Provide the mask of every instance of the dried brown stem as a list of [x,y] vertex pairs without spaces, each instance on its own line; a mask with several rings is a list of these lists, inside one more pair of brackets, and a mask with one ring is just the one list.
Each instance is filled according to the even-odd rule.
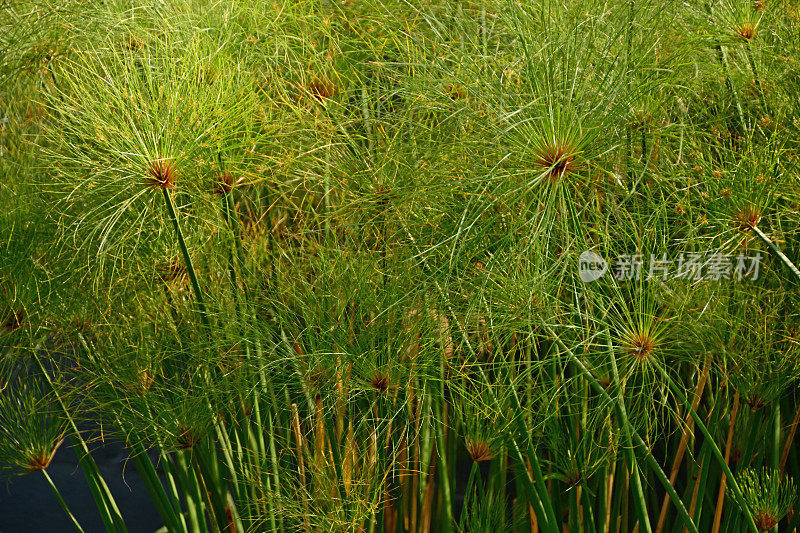
[[[672,466],[669,479],[670,484],[674,486],[676,480],[686,451],[689,439],[694,427],[694,422],[692,416],[687,413],[684,425],[684,429]],[[706,358],[702,372],[692,400],[692,409],[696,411],[700,402],[710,368],[710,358]],[[669,495],[665,495],[663,500],[660,514],[656,529],[656,533],[663,533],[670,503]]]
[[[721,478],[716,507],[714,520],[712,529],[712,533],[718,533],[720,527],[725,495],[726,484],[727,480],[725,473],[723,473]],[[724,459],[726,464],[728,464],[732,447],[732,443],[735,424],[737,414],[739,405],[739,394],[737,391],[734,396],[734,402],[730,417],[730,423],[726,443],[726,447]]]

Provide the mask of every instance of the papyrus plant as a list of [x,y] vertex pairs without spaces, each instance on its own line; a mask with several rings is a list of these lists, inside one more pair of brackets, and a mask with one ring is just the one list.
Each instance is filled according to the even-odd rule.
[[[91,457],[80,422],[91,422],[127,446],[167,532],[262,531],[444,531],[629,532],[794,530],[788,478],[797,477],[798,373],[796,113],[798,29],[789,9],[735,3],[598,1],[564,2],[242,2],[72,3],[59,7],[21,0],[2,6],[0,167],[7,177],[0,189],[0,306],[2,357],[16,365],[0,402],[1,458],[7,464],[44,466],[60,441],[75,444],[107,532],[126,531],[131,517],[122,516]],[[665,260],[706,254],[761,255],[759,275],[702,279],[620,262],[636,254]],[[579,277],[575,263],[589,249],[610,263],[606,275],[588,284]],[[14,421],[18,411],[32,413],[23,424]]]

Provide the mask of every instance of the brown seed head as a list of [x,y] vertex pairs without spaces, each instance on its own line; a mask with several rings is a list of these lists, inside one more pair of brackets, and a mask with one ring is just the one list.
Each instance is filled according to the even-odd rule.
[[755,35],[756,29],[755,25],[749,22],[744,22],[735,28],[735,32],[738,36],[747,41],[753,39]]
[[214,193],[218,194],[223,195],[230,193],[233,188],[237,185],[240,180],[235,179],[233,175],[229,172],[223,172],[217,176],[216,180],[214,184]]
[[463,99],[466,95],[466,90],[462,85],[458,84],[453,84],[445,86],[444,91],[452,100],[458,100]]
[[380,185],[375,192],[376,202],[378,206],[384,207],[397,198],[397,194],[390,188],[391,187]]
[[175,168],[172,162],[164,159],[158,159],[149,163],[146,173],[147,177],[144,183],[148,186],[154,188],[168,189],[175,188],[174,182],[175,178]]
[[753,518],[755,522],[756,527],[762,532],[772,530],[778,522],[777,518],[768,511],[766,510],[760,509],[755,511]]
[[741,231],[747,232],[751,230],[760,222],[761,216],[760,211],[753,205],[742,206],[734,215],[733,218],[734,225]]
[[163,281],[167,282],[179,279],[184,279],[188,273],[184,263],[180,260],[176,260],[171,262],[161,264],[157,268]]
[[0,329],[4,329],[8,331],[13,331],[22,327],[25,318],[25,314],[23,309],[19,309],[15,310],[11,310],[6,318],[0,326]]
[[647,129],[652,119],[651,113],[645,110],[640,109],[636,110],[633,110],[631,114],[629,125],[632,129],[638,131]]
[[123,383],[124,387],[133,394],[139,396],[144,395],[149,389],[154,382],[155,376],[146,370],[138,370],[134,378]]
[[25,469],[29,472],[40,471],[44,470],[48,467],[64,439],[60,439],[51,450],[38,449],[36,450],[29,450],[26,458]]
[[138,371],[139,382],[142,392],[149,390],[153,383],[155,378],[155,376],[146,370]]
[[145,44],[143,41],[134,35],[127,35],[122,41],[122,46],[131,51],[136,51],[144,48]]
[[320,391],[326,384],[330,383],[331,377],[331,373],[329,369],[321,366],[317,366],[308,370],[306,373],[306,378],[310,389]]
[[389,377],[379,371],[377,371],[371,379],[370,384],[374,389],[380,393],[384,393],[388,390],[389,386]]
[[580,470],[576,467],[575,467],[565,472],[565,482],[570,486],[575,486],[581,481],[582,477]]
[[185,427],[180,428],[180,434],[176,437],[176,441],[180,449],[184,450],[193,448],[200,440],[200,434],[195,430],[191,428]]
[[241,350],[238,346],[231,346],[220,351],[219,364],[222,369],[226,372],[232,372],[241,367],[245,360],[245,357]]
[[308,93],[316,100],[321,103],[333,97],[336,92],[336,89],[332,82],[318,78],[315,78],[308,84],[307,89]]
[[573,146],[568,143],[553,141],[542,148],[540,153],[536,155],[535,164],[545,172],[552,183],[559,181],[564,176],[574,172],[580,168],[577,151]]
[[731,456],[731,461],[735,463],[738,463],[741,458],[742,452],[741,448],[733,442],[732,447]]
[[480,462],[490,460],[495,456],[488,442],[481,440],[468,440],[466,443],[466,448],[474,462]]
[[744,397],[745,403],[750,407],[751,411],[756,411],[766,406],[768,401],[757,393],[753,392]]
[[628,337],[625,341],[625,347],[628,353],[633,356],[639,361],[643,361],[649,358],[652,354],[655,345],[655,341],[649,333],[645,332],[635,332],[628,336]]

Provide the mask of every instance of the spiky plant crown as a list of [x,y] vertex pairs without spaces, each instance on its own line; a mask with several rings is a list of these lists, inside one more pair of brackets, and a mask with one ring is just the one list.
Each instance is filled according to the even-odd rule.
[[25,459],[19,466],[23,466],[26,472],[31,472],[43,470],[49,467],[58,449],[63,442],[63,438],[48,448],[27,449],[21,452]]
[[171,282],[177,280],[183,281],[187,276],[187,270],[183,261],[176,259],[171,259],[173,260],[164,261],[156,265],[157,270],[161,279],[165,282]]
[[213,192],[222,195],[227,195],[238,186],[244,183],[245,179],[244,177],[235,177],[232,172],[225,171],[217,174],[213,183]]
[[202,435],[198,430],[191,427],[182,426],[178,428],[178,432],[174,437],[177,447],[182,450],[190,450],[200,442]]
[[508,413],[503,411],[508,407],[508,391],[504,391],[500,384],[477,386],[473,383],[469,383],[464,386],[454,385],[454,390],[463,396],[463,401],[459,402],[456,411],[457,417],[463,426],[465,447],[471,459],[477,463],[491,460],[502,451],[504,444],[502,435],[504,428],[508,428],[511,422],[507,417]]
[[655,299],[655,295],[646,295],[642,294],[642,301],[627,303],[620,315],[611,321],[616,322],[618,350],[620,355],[621,372],[645,371],[650,367],[664,360],[665,352],[665,343],[668,336],[669,320],[667,316],[660,316],[656,313],[664,314],[650,300]]
[[[268,503],[278,509],[285,518],[287,524],[299,528],[307,526],[316,531],[326,531],[346,533],[357,529],[380,506],[384,505],[386,496],[382,488],[381,481],[387,474],[383,466],[374,461],[369,450],[371,438],[357,439],[351,435],[341,443],[339,453],[343,460],[341,477],[336,475],[337,467],[329,462],[308,462],[306,476],[309,486],[302,486],[283,496],[271,492],[264,496]],[[284,478],[299,483],[296,469],[286,468],[280,472]]]
[[24,309],[10,309],[6,310],[2,317],[0,324],[0,331],[6,332],[10,333],[20,328],[24,325],[25,315]]
[[563,416],[552,416],[545,425],[546,433],[542,440],[542,446],[549,450],[555,476],[559,479],[568,487],[578,486],[597,472],[610,460],[614,458],[618,452],[619,443],[616,436],[606,434],[602,426],[601,417],[604,413],[607,417],[608,410],[597,408],[592,414],[587,427],[583,428],[583,437],[579,440],[570,439],[566,425],[574,422]]
[[533,174],[531,183],[536,184],[541,182],[552,186],[562,183],[586,168],[584,152],[586,141],[579,119],[574,117],[572,122],[567,118],[572,114],[566,111],[548,110],[546,116],[531,124],[527,123],[512,126],[508,136],[510,144],[519,154],[524,164],[529,166],[529,171]]
[[733,221],[739,231],[748,232],[758,225],[762,216],[761,211],[757,206],[751,205],[742,205],[735,210],[733,217]]
[[749,21],[745,21],[734,27],[734,31],[742,40],[749,41],[755,38],[758,25],[758,23],[754,23]]
[[66,430],[65,421],[59,419],[53,397],[45,392],[39,376],[35,374],[27,375],[24,369],[16,368],[0,360],[0,382],[4,385],[0,397],[0,470],[18,474],[47,469],[63,440]]
[[556,183],[579,170],[582,166],[579,160],[579,150],[569,140],[554,138],[538,146],[533,154],[535,164],[551,183]]
[[623,349],[627,354],[639,363],[643,363],[652,357],[657,346],[657,338],[646,329],[634,329],[634,330],[622,332],[621,339]]
[[465,445],[468,452],[473,461],[478,462],[488,461],[495,457],[495,452],[492,448],[492,445],[486,440],[475,438],[468,438]]
[[505,496],[496,492],[490,492],[485,495],[477,493],[470,498],[471,506],[463,511],[461,526],[458,530],[459,532],[496,531],[522,524],[508,523],[505,513],[505,509],[507,505]]
[[322,104],[325,104],[325,102],[335,96],[337,89],[333,82],[324,78],[317,77],[310,80],[305,88],[307,92],[313,99]]
[[770,468],[757,469],[749,468],[739,474],[737,478],[743,493],[753,515],[756,525],[760,531],[769,531],[793,508],[797,499],[797,489],[792,479],[787,477],[782,479],[779,472]]
[[[209,43],[197,38],[175,44],[168,32],[151,40],[148,46],[134,50],[115,48],[111,42],[88,45],[59,64],[57,75],[64,81],[45,103],[53,126],[47,139],[41,138],[41,149],[59,170],[41,184],[53,195],[52,200],[63,206],[63,228],[71,226],[86,255],[76,255],[74,260],[86,262],[95,256],[94,267],[99,273],[114,248],[131,246],[123,255],[147,251],[149,245],[157,240],[162,226],[168,223],[166,210],[153,213],[153,190],[178,190],[185,201],[203,208],[209,201],[203,193],[203,177],[210,163],[222,159],[237,168],[249,166],[240,164],[249,156],[231,150],[232,144],[261,135],[256,128],[243,127],[242,116],[256,114],[254,99],[242,83],[248,75],[208,47]],[[213,84],[201,83],[209,69],[221,72]],[[184,59],[178,62],[168,59],[181,49]],[[76,208],[79,204],[93,206],[82,212]],[[73,139],[68,145],[61,141],[67,138]]]
[[369,381],[371,387],[378,393],[382,394],[387,392],[390,386],[390,378],[378,369],[372,376]]
[[708,225],[707,233],[721,253],[737,254],[751,255],[759,249],[760,242],[753,231],[753,227],[768,228],[772,222],[768,219],[775,208],[776,197],[774,192],[789,185],[789,177],[780,163],[784,150],[776,140],[766,146],[758,149],[749,146],[740,150],[724,147],[720,149],[720,157],[715,161],[711,154],[703,154],[701,162],[702,185],[698,189],[700,193],[699,198],[706,209]]
[[146,176],[145,184],[149,187],[156,189],[170,189],[175,188],[176,173],[174,163],[164,158],[158,158],[148,163],[146,171]]

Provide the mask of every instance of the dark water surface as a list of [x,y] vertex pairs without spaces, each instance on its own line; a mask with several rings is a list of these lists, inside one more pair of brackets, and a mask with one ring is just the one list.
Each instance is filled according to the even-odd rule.
[[[70,533],[75,531],[42,475],[37,472],[0,481],[0,533]],[[145,487],[131,460],[126,463],[128,455],[124,447],[115,443],[97,444],[90,445],[95,460],[119,507],[130,533],[153,533],[163,525]],[[65,440],[47,471],[86,533],[106,533],[82,470],[78,465],[76,455]]]

